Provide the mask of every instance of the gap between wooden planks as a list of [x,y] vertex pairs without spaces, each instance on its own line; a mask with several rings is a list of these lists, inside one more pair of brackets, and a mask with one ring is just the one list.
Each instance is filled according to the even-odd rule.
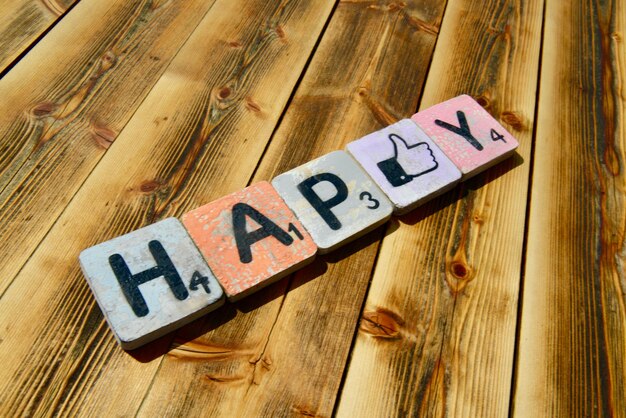
[[68,11],[77,0],[3,0],[0,16],[0,74],[4,73],[12,63],[43,35]]
[[[3,367],[0,404],[7,415],[50,413],[109,415],[136,411],[160,362],[141,363],[142,352],[136,353],[140,362],[117,349],[75,261],[80,250],[166,216],[177,214],[245,185],[262,152],[333,6],[333,2],[278,2],[221,0],[215,3],[116,141],[0,300],[1,356],[9,367]],[[122,27],[131,16],[119,22]],[[169,339],[160,341],[167,348]],[[158,342],[151,349],[159,350]]]
[[514,409],[514,416],[626,416],[626,279],[626,176],[624,169],[626,158],[625,103],[626,53],[623,36],[626,31],[626,4],[618,1],[596,2],[569,2],[547,1],[537,133],[525,277]]
[[520,282],[528,182],[540,45],[543,1],[480,2],[467,0],[449,0],[420,109],[465,92],[472,94],[520,140],[519,157],[508,160],[461,185],[456,191],[431,202],[393,223],[382,244],[337,411],[337,416],[507,416],[513,370],[518,295]]
[[6,289],[102,156],[118,135],[189,35],[214,2],[197,0],[164,4],[144,2],[138,4],[120,0],[109,2],[82,0],[73,11],[0,81],[0,185],[0,259],[11,260],[0,265],[0,295]]

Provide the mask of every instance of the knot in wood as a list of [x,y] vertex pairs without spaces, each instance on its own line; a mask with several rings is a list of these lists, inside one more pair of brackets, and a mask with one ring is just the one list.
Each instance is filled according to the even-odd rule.
[[106,51],[101,58],[101,67],[103,71],[107,71],[114,66],[117,62],[118,57],[117,56],[113,51]]
[[285,41],[286,39],[286,34],[282,26],[278,25],[275,27],[275,31],[281,41]]
[[468,277],[470,272],[467,266],[462,263],[458,262],[453,262],[451,265],[450,269],[452,274],[456,279],[461,280],[466,280]]
[[479,214],[474,214],[472,218],[472,220],[475,224],[479,225],[483,225],[484,224],[484,220],[482,216]]
[[97,145],[104,149],[108,149],[115,140],[117,136],[117,132],[112,129],[108,127],[103,123],[99,121],[92,121],[90,124],[90,132],[94,141],[95,141]]
[[57,105],[51,102],[43,102],[36,105],[31,109],[31,113],[34,117],[38,118],[42,118],[50,116],[57,109]]
[[159,181],[155,180],[148,180],[141,183],[140,188],[141,192],[146,193],[151,193],[153,192],[162,186],[162,185]]
[[262,109],[261,109],[260,105],[255,102],[252,98],[248,97],[246,97],[245,101],[245,105],[247,109],[251,111],[256,113],[261,112]]
[[400,330],[405,321],[396,313],[384,308],[377,308],[373,311],[364,311],[360,325],[360,330],[376,338],[389,339],[395,339],[400,338]]
[[488,95],[486,94],[482,94],[478,96],[475,99],[478,104],[484,108],[487,109],[490,107],[491,103],[491,101]]
[[229,87],[225,86],[220,89],[218,93],[218,98],[221,100],[223,100],[227,98],[231,95],[231,90]]
[[465,262],[461,261],[454,261],[449,264],[448,269],[448,273],[445,277],[447,283],[452,293],[455,295],[463,291],[466,286],[473,278],[473,271]]
[[504,111],[501,115],[502,122],[503,121],[514,129],[521,132],[524,128],[523,118],[517,113],[512,111]]

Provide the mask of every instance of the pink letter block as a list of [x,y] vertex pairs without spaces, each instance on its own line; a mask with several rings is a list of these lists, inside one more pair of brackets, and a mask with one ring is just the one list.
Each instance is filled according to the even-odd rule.
[[421,129],[412,121],[407,118],[383,129],[352,142],[347,145],[347,150],[359,163],[389,198],[393,204],[395,214],[401,215],[411,210],[432,198],[448,190],[460,181],[461,173],[457,168]]
[[257,290],[272,283],[311,262],[316,254],[317,248],[310,236],[278,194],[268,182],[261,182],[186,213],[182,218],[183,223],[231,301],[236,301]]
[[486,111],[468,95],[462,95],[417,113],[411,118],[442,150],[462,172],[462,181],[467,179],[510,156],[518,146],[516,139],[508,132]]

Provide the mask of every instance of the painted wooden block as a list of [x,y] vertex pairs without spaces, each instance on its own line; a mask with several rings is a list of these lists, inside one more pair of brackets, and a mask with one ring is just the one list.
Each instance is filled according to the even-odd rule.
[[272,183],[281,196],[302,222],[313,238],[321,253],[326,253],[366,233],[388,220],[392,212],[391,204],[384,194],[353,158],[343,151],[335,151],[280,175],[273,179]]
[[486,111],[468,95],[461,95],[417,113],[411,118],[442,150],[462,172],[462,181],[467,179],[511,155],[518,146],[517,140],[508,132]]
[[133,349],[161,336],[221,306],[224,302],[223,291],[200,253],[180,222],[174,218],[169,218],[82,251],[79,258],[81,267],[89,285],[92,290],[105,317],[122,347],[126,349]]
[[448,190],[460,181],[461,174],[458,169],[433,142],[415,123],[408,119],[404,119],[383,129],[352,142],[347,145],[348,152],[353,156],[388,197],[394,206],[394,213],[401,214],[408,212],[428,200]]
[[182,217],[183,223],[210,266],[231,301],[235,301],[257,290],[274,282],[313,261],[317,248],[306,230],[268,182],[259,182],[245,189],[224,197],[187,213]]

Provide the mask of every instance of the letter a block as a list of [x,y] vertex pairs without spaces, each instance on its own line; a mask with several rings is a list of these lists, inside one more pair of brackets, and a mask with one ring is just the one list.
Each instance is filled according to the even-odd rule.
[[312,261],[316,253],[317,248],[310,236],[295,216],[268,182],[261,182],[184,214],[182,221],[226,292],[229,300],[235,301],[278,280]]
[[84,250],[79,257],[81,267],[89,285],[112,330],[123,348],[133,349],[165,334],[221,306],[224,302],[222,289],[181,223],[175,217],[164,220]]
[[417,113],[410,118],[431,138],[462,172],[462,180],[465,180],[492,166],[511,155],[518,146],[516,139],[499,124],[494,118],[469,96],[462,95]]
[[387,221],[392,213],[392,206],[384,194],[353,158],[343,151],[335,151],[280,175],[273,179],[272,183],[281,196],[302,222],[319,248],[320,253],[326,253],[362,235]]
[[452,188],[461,179],[461,173],[456,167],[433,142],[415,123],[407,118],[378,131],[370,134],[347,145],[348,152],[353,156],[391,200],[396,214],[403,214],[413,209],[426,201]]

